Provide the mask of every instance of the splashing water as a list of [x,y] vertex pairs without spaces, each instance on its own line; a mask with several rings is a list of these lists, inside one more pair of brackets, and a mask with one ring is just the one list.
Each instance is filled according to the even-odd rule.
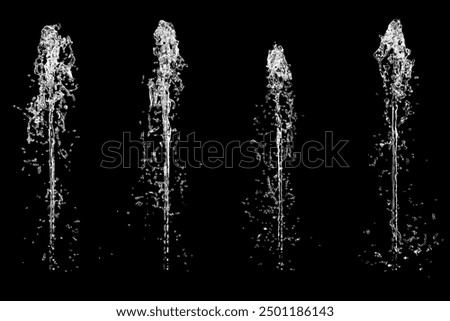
[[[175,235],[175,241],[179,236],[175,229],[172,233],[172,216],[179,213],[171,209],[171,197],[177,187],[181,195],[185,182],[177,167],[171,169],[171,148],[173,144],[173,135],[178,131],[170,124],[174,118],[174,110],[179,94],[183,88],[183,83],[179,76],[180,72],[186,65],[180,55],[175,30],[172,24],[161,20],[154,34],[156,45],[152,51],[158,60],[155,77],[148,82],[150,104],[147,116],[148,122],[146,131],[142,133],[141,138],[144,142],[150,140],[158,140],[161,149],[153,151],[151,155],[145,155],[144,160],[151,167],[145,167],[143,177],[146,182],[153,186],[148,193],[154,208],[163,212],[163,233],[162,237],[163,247],[163,270],[169,270],[171,241],[171,235]],[[174,180],[174,187],[171,186],[171,179]],[[162,159],[162,166],[160,163],[158,159]]]
[[[72,70],[76,64],[72,49],[72,42],[70,37],[63,37],[58,34],[61,25],[48,25],[42,29],[40,42],[38,48],[38,56],[34,64],[34,73],[38,78],[39,93],[25,109],[24,113],[28,121],[27,130],[27,143],[39,146],[46,146],[48,169],[48,185],[46,197],[48,205],[49,240],[47,257],[50,270],[55,270],[58,266],[55,256],[56,228],[56,220],[59,216],[59,211],[65,202],[63,195],[64,190],[59,181],[56,164],[61,160],[63,169],[68,164],[67,157],[71,150],[64,148],[61,138],[61,134],[66,132],[65,120],[70,101],[66,99],[74,100],[73,91],[78,88],[72,75]],[[24,161],[38,169],[39,174],[42,169],[44,161],[39,155]],[[40,156],[44,155],[41,151]]]
[[286,220],[290,210],[294,204],[294,197],[290,184],[289,173],[285,173],[284,163],[286,159],[291,156],[295,127],[296,115],[293,108],[294,96],[291,87],[292,76],[289,65],[286,60],[283,48],[275,44],[272,50],[270,50],[267,59],[268,82],[267,86],[268,90],[266,97],[266,106],[263,105],[262,116],[255,118],[255,127],[260,138],[271,133],[275,130],[275,147],[273,152],[263,151],[262,155],[268,168],[263,171],[263,178],[255,180],[259,186],[253,199],[247,199],[243,205],[251,206],[255,209],[246,211],[253,223],[259,227],[254,238],[256,248],[264,248],[276,256],[275,265],[278,270],[283,270],[286,265],[285,255],[286,249],[286,241],[295,241],[294,223],[288,225]]
[[[382,141],[376,145],[376,151],[378,155],[374,156],[371,166],[375,166],[379,163],[389,162],[388,169],[382,169],[380,176],[389,175],[389,188],[384,189],[380,186],[380,196],[387,194],[387,210],[390,215],[389,225],[391,237],[390,248],[388,252],[390,257],[386,258],[378,248],[374,253],[376,263],[382,263],[393,271],[401,268],[400,259],[404,262],[412,261],[412,257],[418,258],[419,254],[428,252],[441,241],[437,233],[431,236],[426,233],[420,233],[419,228],[426,229],[427,222],[417,214],[412,216],[412,212],[417,211],[419,206],[412,201],[410,197],[402,203],[402,220],[399,219],[399,200],[400,192],[398,176],[403,172],[410,172],[406,166],[415,155],[406,153],[407,148],[403,126],[406,121],[413,113],[408,97],[412,94],[413,90],[409,82],[412,76],[414,61],[409,59],[410,51],[406,46],[401,24],[399,20],[393,20],[389,25],[385,35],[381,36],[381,44],[374,54],[379,66],[379,71],[383,81],[385,110],[384,114],[385,122],[388,128],[388,139]],[[388,150],[389,160],[384,157],[386,148]],[[413,188],[411,183],[407,188],[408,193]],[[423,270],[422,264],[419,260],[419,271]],[[370,235],[370,228],[364,232]],[[375,244],[370,245],[375,249]],[[406,196],[406,191],[402,191]]]

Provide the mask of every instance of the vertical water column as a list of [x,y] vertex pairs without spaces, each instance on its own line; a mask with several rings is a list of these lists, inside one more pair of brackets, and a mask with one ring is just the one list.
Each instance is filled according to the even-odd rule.
[[153,194],[153,198],[156,203],[156,207],[161,209],[163,213],[163,270],[169,270],[170,266],[170,252],[171,218],[173,214],[171,207],[171,193],[172,189],[170,184],[171,180],[171,164],[172,135],[176,130],[170,125],[174,115],[173,111],[180,92],[183,88],[183,84],[179,76],[180,72],[186,65],[179,52],[178,43],[176,36],[175,30],[172,24],[161,20],[154,34],[156,45],[152,51],[157,58],[156,76],[148,82],[150,104],[148,115],[148,130],[147,137],[156,133],[161,137],[162,175],[158,166],[153,168],[154,172],[153,178],[157,180],[158,190]]
[[278,270],[284,270],[290,260],[286,255],[286,250],[296,242],[295,219],[292,215],[291,210],[294,204],[294,199],[290,179],[290,173],[285,169],[286,159],[292,156],[293,139],[295,134],[295,128],[296,114],[293,107],[294,95],[291,87],[292,75],[284,54],[284,49],[280,46],[275,44],[273,49],[269,51],[267,58],[267,85],[266,104],[259,106],[260,115],[254,119],[256,130],[260,140],[259,144],[260,150],[258,154],[263,161],[262,177],[255,180],[257,185],[254,196],[246,199],[243,203],[246,207],[245,211],[249,216],[253,235],[255,258],[261,267],[266,268],[273,266]]
[[[280,97],[287,94],[290,86],[290,82],[293,78],[284,55],[284,49],[280,46],[274,45],[274,48],[269,53],[267,58],[268,80],[268,86],[269,91],[266,98],[273,101],[275,111],[276,143],[276,163],[277,172],[276,176],[277,204],[277,237],[278,259],[278,268],[283,271],[284,263],[284,232],[285,226],[283,208],[283,163],[288,153],[287,149],[291,144],[292,137],[288,134],[292,127],[293,105],[293,99],[287,101],[287,106],[281,105],[280,101]],[[287,110],[282,110],[282,108],[287,108]]]
[[[63,194],[57,171],[57,160],[61,159],[63,167],[67,165],[68,150],[62,147],[60,134],[66,131],[65,122],[66,114],[69,107],[67,97],[74,101],[73,91],[77,88],[72,73],[75,63],[75,58],[71,47],[72,43],[70,37],[63,37],[58,34],[61,25],[48,25],[42,29],[40,42],[38,46],[38,56],[34,64],[34,73],[38,78],[39,93],[26,108],[24,113],[28,120],[27,132],[28,134],[27,141],[29,145],[34,144],[39,151],[46,147],[48,168],[48,184],[46,197],[48,206],[48,217],[49,233],[47,258],[50,271],[56,269],[58,265],[55,256],[56,228],[56,221],[59,215],[59,211],[64,202]],[[26,161],[37,167],[40,174],[44,165],[42,159],[36,157]]]
[[[392,253],[396,262],[400,250],[401,236],[399,229],[398,179],[399,167],[399,148],[403,147],[399,142],[399,126],[403,124],[411,113],[410,103],[406,98],[412,91],[409,81],[411,77],[414,61],[407,58],[411,52],[406,46],[401,24],[399,20],[393,20],[389,25],[385,35],[381,37],[381,42],[379,47],[374,56],[378,62],[380,74],[383,80],[383,86],[385,91],[386,121],[389,127],[389,140],[381,143],[381,146],[388,146],[391,151],[391,168],[390,172],[391,180],[391,195],[388,203],[391,216],[389,224],[391,228]],[[404,114],[399,118],[399,108]]]

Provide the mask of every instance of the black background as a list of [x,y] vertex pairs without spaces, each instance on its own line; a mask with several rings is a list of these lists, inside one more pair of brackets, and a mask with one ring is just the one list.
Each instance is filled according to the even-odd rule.
[[[445,183],[449,180],[446,162],[447,119],[446,115],[448,74],[447,49],[448,22],[439,17],[440,8],[397,9],[379,4],[373,7],[337,7],[295,8],[278,2],[266,8],[251,8],[219,6],[159,7],[148,2],[146,6],[106,6],[102,8],[67,6],[44,4],[40,7],[2,10],[2,106],[3,154],[2,179],[4,202],[1,221],[2,249],[0,258],[2,273],[1,299],[147,300],[248,299],[330,300],[450,299],[448,291],[448,241],[436,251],[434,263],[428,273],[381,273],[360,263],[357,256],[362,250],[362,232],[368,217],[376,215],[377,189],[376,173],[368,168],[373,134],[382,128],[383,103],[375,93],[381,93],[381,81],[376,60],[372,56],[391,19],[401,19],[407,45],[416,61],[415,74],[420,77],[413,98],[416,114],[409,120],[415,139],[417,185],[425,200],[439,199],[437,212],[443,237],[450,239]],[[304,263],[293,273],[256,273],[249,261],[249,239],[242,227],[247,223],[240,202],[249,194],[254,172],[243,169],[188,169],[185,247],[192,256],[189,273],[157,272],[149,266],[156,263],[148,258],[134,230],[127,229],[123,209],[127,208],[137,173],[134,169],[100,169],[102,144],[109,139],[120,140],[124,130],[138,135],[137,123],[148,104],[146,88],[142,83],[142,75],[149,76],[153,67],[153,33],[160,19],[172,22],[176,30],[181,54],[189,66],[182,75],[185,88],[180,97],[179,129],[186,133],[195,131],[198,139],[226,142],[253,138],[252,118],[255,114],[255,104],[264,103],[266,57],[274,42],[283,46],[293,74],[296,110],[299,115],[297,141],[323,140],[325,131],[333,131],[336,138],[350,140],[343,153],[350,167],[309,169],[301,167],[294,172],[297,205],[303,228],[322,248],[298,253]],[[20,147],[26,144],[25,120],[11,105],[25,105],[36,92],[28,87],[42,26],[61,22],[61,34],[72,37],[78,69],[75,74],[78,84],[76,107],[69,114],[68,126],[77,129],[80,137],[72,157],[75,182],[72,186],[72,197],[78,203],[80,221],[80,269],[72,273],[48,273],[32,263],[22,264],[23,216],[18,215],[23,206],[19,176],[21,164]]]

